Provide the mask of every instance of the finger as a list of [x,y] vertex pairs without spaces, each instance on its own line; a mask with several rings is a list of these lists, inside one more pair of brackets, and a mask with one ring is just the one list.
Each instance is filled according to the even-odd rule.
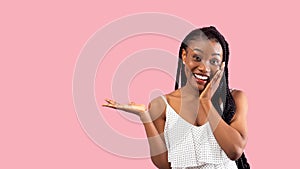
[[224,74],[224,69],[222,69],[219,76],[218,80],[219,82],[222,78]]
[[111,104],[102,104],[103,107],[107,107],[116,109],[116,106]]
[[219,84],[224,74],[224,65],[225,65],[223,61],[222,67],[219,74],[218,75],[216,82],[216,84]]
[[110,103],[112,101],[109,99],[103,99],[108,103]]
[[105,99],[105,101],[109,102],[113,102],[112,101],[111,99]]
[[117,104],[117,102],[113,100],[109,99],[106,99],[104,100],[110,104]]
[[213,77],[211,81],[212,84],[215,84],[217,80],[218,79],[221,72],[221,70],[218,70]]
[[221,66],[221,70],[223,70],[225,67],[225,62],[222,62]]
[[223,74],[223,71],[222,70],[218,70],[218,73],[217,71],[213,79],[210,83],[210,86],[209,86],[212,91],[213,94],[219,85]]
[[215,75],[217,76],[215,77],[216,79],[217,82],[220,78],[221,80],[221,78],[223,75],[225,67],[225,62],[222,62],[221,67],[216,73]]
[[214,83],[212,83],[211,87],[212,89],[213,94],[215,91],[219,86],[221,80],[220,76],[221,77],[220,75],[218,79],[217,78],[215,82],[214,80]]
[[215,83],[218,79],[218,77],[219,79],[221,75],[222,77],[222,73],[224,70],[225,66],[225,62],[222,62],[220,69],[215,72],[217,73],[215,73],[210,81],[210,82]]

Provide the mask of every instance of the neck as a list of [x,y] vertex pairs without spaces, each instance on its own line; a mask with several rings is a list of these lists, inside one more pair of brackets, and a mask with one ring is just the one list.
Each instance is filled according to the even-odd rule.
[[194,87],[190,84],[189,83],[188,81],[185,86],[181,88],[181,95],[184,96],[193,96],[198,98],[200,95],[202,91],[201,91],[198,89]]

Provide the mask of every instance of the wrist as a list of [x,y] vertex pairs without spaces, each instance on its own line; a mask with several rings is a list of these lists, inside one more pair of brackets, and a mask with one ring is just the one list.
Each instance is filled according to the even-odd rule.
[[211,109],[212,103],[210,99],[200,99],[200,105],[203,107],[205,111],[209,111]]
[[152,120],[149,112],[147,111],[145,111],[139,114],[140,119],[143,123],[147,123],[152,122]]

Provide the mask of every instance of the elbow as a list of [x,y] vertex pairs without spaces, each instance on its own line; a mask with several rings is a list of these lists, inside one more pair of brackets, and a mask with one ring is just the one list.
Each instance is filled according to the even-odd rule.
[[170,163],[166,161],[162,161],[154,157],[155,158],[151,157],[151,160],[154,165],[159,169],[168,169],[172,168],[170,167]]
[[234,161],[240,158],[243,152],[243,148],[237,146],[233,148],[232,147],[231,151],[230,151],[227,153],[226,153],[229,159]]
[[155,166],[159,169],[171,169],[169,164],[163,164],[155,163],[152,161]]
[[242,155],[247,142],[247,138],[242,138],[244,139],[240,142],[236,143],[229,147],[231,148],[227,149],[227,152],[225,152],[229,159],[235,161],[239,159]]

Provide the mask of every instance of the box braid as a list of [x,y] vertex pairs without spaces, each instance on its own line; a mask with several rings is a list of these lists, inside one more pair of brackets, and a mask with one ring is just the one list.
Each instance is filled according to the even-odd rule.
[[[215,27],[212,26],[208,27],[200,28],[194,30],[187,35],[181,44],[179,51],[178,67],[177,70],[175,86],[176,91],[179,87],[179,80],[181,88],[186,84],[187,80],[185,73],[185,66],[182,61],[182,50],[188,48],[188,42],[195,39],[199,37],[207,37],[207,39],[213,39],[220,43],[223,51],[223,61],[225,62],[224,75],[221,80],[218,88],[212,98],[212,102],[214,106],[223,119],[227,124],[230,124],[233,117],[235,113],[236,106],[228,84],[228,69],[229,53],[229,49],[228,44],[224,37],[219,32]],[[235,161],[239,169],[248,169],[251,167],[248,163],[244,153],[243,153],[241,157]],[[219,105],[219,98],[221,98],[224,104],[224,112]]]

